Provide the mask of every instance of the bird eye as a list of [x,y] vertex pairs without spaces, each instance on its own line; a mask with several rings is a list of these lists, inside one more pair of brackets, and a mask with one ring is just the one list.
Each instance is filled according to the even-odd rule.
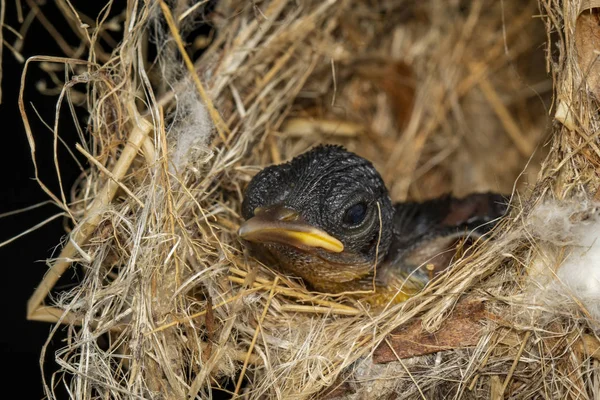
[[364,203],[358,203],[353,205],[347,209],[344,215],[343,220],[346,224],[353,226],[357,225],[363,222],[366,216],[367,212],[367,205]]

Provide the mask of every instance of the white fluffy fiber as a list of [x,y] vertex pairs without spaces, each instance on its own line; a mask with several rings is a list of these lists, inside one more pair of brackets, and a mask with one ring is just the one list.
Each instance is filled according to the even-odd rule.
[[171,158],[171,165],[177,173],[181,173],[183,168],[187,167],[194,168],[194,165],[206,163],[212,156],[212,152],[209,147],[209,141],[212,135],[214,127],[211,119],[205,106],[200,99],[197,93],[194,83],[190,81],[185,87],[176,94],[176,111],[173,120],[174,121],[168,129],[168,133],[176,138],[171,142],[175,143]]
[[572,202],[547,202],[537,206],[529,216],[527,227],[536,242],[538,251],[529,271],[532,278],[534,298],[547,304],[565,306],[571,304],[584,308],[584,314],[600,322],[600,204],[586,201]]

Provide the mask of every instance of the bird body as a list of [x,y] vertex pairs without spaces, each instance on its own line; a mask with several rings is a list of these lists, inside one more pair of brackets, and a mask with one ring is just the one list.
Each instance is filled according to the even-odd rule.
[[392,204],[383,180],[370,162],[338,146],[327,145],[314,148],[284,164],[267,167],[254,177],[246,190],[242,207],[242,214],[246,221],[240,226],[239,236],[249,243],[257,257],[303,279],[311,289],[329,293],[351,292],[372,298],[375,302],[404,300],[418,292],[434,276],[446,268],[455,254],[457,242],[479,237],[494,225],[494,221],[505,213],[506,207],[503,197],[493,193],[474,194],[461,199],[447,196],[419,203],[413,202]]

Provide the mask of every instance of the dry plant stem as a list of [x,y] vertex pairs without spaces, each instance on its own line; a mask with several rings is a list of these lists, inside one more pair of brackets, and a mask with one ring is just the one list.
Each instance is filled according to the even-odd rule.
[[386,337],[385,341],[388,346],[396,357],[397,361],[399,362],[414,384],[417,388],[422,399],[427,400],[418,383],[410,372],[409,370],[398,355],[393,347],[387,338]]
[[[487,363],[489,359],[492,354],[493,347],[491,346],[490,346],[483,358],[479,367],[480,369],[484,367],[488,364]],[[478,380],[481,375],[480,373],[477,373],[473,379],[469,387],[467,388],[472,392],[474,388],[477,383]],[[490,341],[491,342],[495,342],[493,341],[497,338],[497,334],[496,332],[492,334]]]
[[271,301],[275,294],[275,290],[279,281],[279,277],[276,277],[274,281],[270,292],[264,308],[259,320],[252,340],[247,353],[246,360],[245,360],[237,382],[236,387],[234,393],[234,395],[236,398],[241,388],[241,387],[246,370],[259,334],[264,320],[268,310],[270,306]]
[[282,162],[281,154],[279,150],[277,148],[273,135],[268,135],[267,140],[269,147],[269,149],[273,163],[278,164]]
[[576,351],[587,356],[591,358],[595,358],[596,360],[600,360],[600,341],[596,337],[589,335],[583,335],[580,342],[578,341],[575,346]]
[[148,165],[153,165],[156,159],[156,152],[154,146],[150,137],[147,137],[143,142],[142,147],[143,153],[145,158]]
[[[274,0],[262,14],[264,15],[264,21],[254,20],[245,27],[242,31],[238,33],[233,44],[237,49],[228,55],[228,59],[225,60],[223,65],[227,65],[226,71],[219,71],[221,76],[215,82],[212,92],[213,96],[218,97],[227,85],[228,76],[240,67],[254,48],[256,48],[271,27],[277,20],[279,16],[287,4],[286,0]],[[332,1],[324,2],[331,5]]]
[[351,122],[339,120],[316,119],[298,118],[288,118],[281,129],[286,134],[292,136],[301,136],[319,133],[330,135],[346,137],[355,137],[366,130],[365,127],[359,124]]
[[342,310],[330,307],[303,305],[288,304],[284,304],[280,306],[280,310],[286,312],[299,312],[313,314],[320,314],[331,315],[335,314],[340,315],[354,316],[362,314],[359,310],[354,311]]
[[[225,351],[229,353],[231,357],[237,361],[242,362],[242,363],[248,359],[248,363],[254,365],[263,365],[263,360],[258,356],[253,354],[248,357],[247,351],[237,350],[228,345],[223,345]],[[202,342],[201,347],[204,351],[209,345],[208,343]]]
[[[162,145],[163,152],[162,163],[164,178],[166,182],[166,188],[172,188],[168,172],[169,159],[168,148],[166,136],[164,115],[164,111],[163,107],[159,107],[160,129],[159,134]],[[169,219],[169,228],[170,228],[172,237],[177,237],[175,227],[173,208],[173,199],[171,190],[167,190],[167,204]],[[181,283],[181,268],[179,264],[179,259],[176,255],[174,258],[175,266],[175,283],[178,288]],[[183,304],[180,297],[180,307],[184,308]]]
[[81,325],[81,318],[76,317],[70,312],[66,312],[60,308],[49,306],[45,306],[43,307],[39,307],[34,310],[32,314],[28,315],[28,319],[38,321],[51,323],[55,323],[59,321],[64,324],[75,325]]
[[490,399],[495,400],[501,400],[504,398],[503,393],[504,391],[502,383],[499,376],[495,375],[494,375],[490,377]]
[[[120,186],[115,180],[109,179],[93,201],[87,214],[87,218],[73,230],[69,241],[62,250],[58,258],[28,301],[27,310],[28,320],[38,316],[36,312],[41,306],[48,293],[71,264],[73,258],[77,252],[77,247],[83,246],[102,219],[102,210],[111,202]],[[112,175],[117,181],[123,178],[137,154],[143,142],[152,129],[152,125],[147,121],[141,118],[133,118],[136,123],[133,129],[120,157],[113,168]]]
[[178,21],[180,22],[186,18],[187,16],[191,14],[200,7],[204,4],[208,2],[210,0],[200,0],[195,4],[190,7],[178,17]]
[[53,200],[55,204],[66,212],[70,214],[70,211],[66,204],[62,204],[60,200],[39,178],[36,157],[36,147],[34,138],[25,108],[24,97],[25,81],[30,62],[45,62],[58,63],[68,65],[72,64],[77,65],[84,65],[89,66],[94,65],[86,61],[81,61],[67,58],[43,56],[36,56],[28,59],[25,64],[21,77],[19,97],[18,101],[19,107],[30,149],[31,158],[34,166],[34,177],[44,192]]
[[124,190],[125,192],[137,202],[140,207],[144,208],[144,204],[121,182],[107,169],[90,154],[78,143],[76,143],[75,148],[80,152],[93,164],[101,171],[105,174]]
[[[68,0],[56,0],[55,3],[74,34],[76,34],[85,45],[94,50],[94,54],[97,58],[100,52],[93,48],[93,43],[87,30],[83,28],[84,22],[80,14]],[[84,15],[83,17],[88,25],[90,25],[95,22]],[[106,62],[108,59],[105,54],[104,57],[99,57],[102,62]]]
[[15,4],[17,13],[17,19],[20,24],[22,24],[24,20],[23,17],[22,7],[21,2],[20,0],[15,0]]
[[160,0],[160,5],[172,35],[176,42],[189,74],[193,81],[202,100],[207,108],[219,135],[223,143],[227,143],[227,137],[229,133],[227,126],[214,106],[211,99],[206,92],[202,84],[198,75],[195,70],[194,65],[186,51],[183,41],[178,31],[172,15],[168,7],[163,0]]
[[[465,96],[481,79],[485,79],[485,74],[493,71],[485,66],[493,62],[504,50],[504,42],[502,39],[487,53],[484,62],[474,63],[472,69],[474,72],[465,78],[457,85],[456,94],[459,99]],[[421,146],[425,144],[425,141],[433,131],[437,129],[444,121],[445,116],[450,110],[453,103],[449,97],[442,101],[441,106],[434,118],[429,121],[420,134],[421,135],[415,143]],[[523,18],[519,18],[510,28],[509,36],[520,33],[524,25],[530,21],[530,13],[523,11]],[[400,140],[392,150],[388,161],[388,165],[397,164],[400,160],[403,142]],[[494,66],[494,71],[500,68],[506,63],[506,59],[500,59]],[[407,170],[407,175],[413,175],[410,171],[416,169],[416,163]],[[420,148],[415,147],[415,151],[420,152]],[[402,193],[404,194],[407,188],[403,188]],[[394,177],[388,176],[387,178],[391,179]],[[530,152],[527,157],[531,156]]]
[[[359,309],[342,304],[317,298],[316,296],[307,294],[291,288],[282,287],[278,287],[277,292],[286,296],[296,298],[302,301],[307,301],[337,310],[348,315],[357,315],[361,313]],[[271,286],[272,282],[259,278],[257,278],[252,287],[264,290],[268,290]],[[227,278],[232,282],[240,284],[244,284],[244,279],[231,276]],[[246,274],[242,275],[246,277]]]
[[531,334],[531,331],[527,331],[524,338],[523,339],[514,361],[510,369],[502,386],[502,394],[504,393],[508,385],[517,366],[522,354]]
[[[600,360],[600,342],[596,337],[589,334],[582,334],[577,341],[573,344],[573,348],[575,351],[583,356]],[[510,332],[500,339],[499,339],[497,343],[514,348],[523,346],[523,340],[517,332]],[[550,347],[556,346],[556,339],[544,339],[543,341]]]
[[[81,317],[74,315],[71,311],[66,311],[57,307],[49,306],[44,306],[37,309],[29,319],[42,322],[55,323],[59,322],[61,324],[73,326],[81,326],[83,323]],[[122,332],[124,325],[113,325],[105,331],[116,332]],[[96,327],[97,323],[93,322],[89,325]]]
[[[160,326],[144,334],[148,335],[156,333],[164,330],[171,327],[184,323],[192,321],[194,319],[207,314],[208,310],[207,309],[188,316],[184,317],[186,318],[177,319],[169,323]],[[244,292],[241,292],[234,296],[227,299],[222,302],[212,306],[213,311],[218,308],[230,303],[244,296],[257,291],[257,289],[251,289]]]
[[4,242],[0,242],[0,248],[5,246],[21,238],[38,229],[42,227],[48,223],[58,218],[66,216],[66,213],[58,213],[44,220],[30,228],[29,228],[14,236],[9,239],[5,240]]
[[497,115],[505,129],[505,130],[515,144],[515,145],[523,157],[529,158],[534,150],[534,146],[526,139],[518,125],[487,78],[482,77],[478,83],[479,87]]

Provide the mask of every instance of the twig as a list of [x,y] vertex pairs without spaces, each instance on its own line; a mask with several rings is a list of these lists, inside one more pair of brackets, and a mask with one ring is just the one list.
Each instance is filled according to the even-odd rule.
[[531,334],[531,331],[527,331],[515,358],[511,367],[506,377],[502,386],[502,390],[501,394],[505,394],[504,393],[508,385],[517,366],[526,345]]
[[93,201],[87,214],[88,218],[84,219],[71,233],[71,238],[62,250],[59,256],[30,298],[27,307],[27,319],[35,319],[35,312],[42,304],[47,295],[62,275],[70,267],[73,257],[77,251],[77,247],[85,244],[102,219],[102,210],[111,202],[120,186],[115,182],[123,178],[137,154],[142,143],[152,129],[152,125],[147,121],[141,118],[136,118],[137,123],[134,127],[120,157],[113,168],[112,175],[116,180],[108,180]]
[[98,168],[118,185],[130,196],[140,205],[140,207],[144,208],[144,205],[142,201],[138,199],[135,195],[106,168],[99,162],[90,154],[78,143],[76,143],[75,148],[80,152],[92,163],[98,167]]
[[362,313],[358,310],[352,311],[348,310],[338,309],[332,307],[314,306],[304,305],[284,304],[279,307],[281,311],[292,312],[298,312],[320,314],[335,314],[353,316],[359,315]]
[[77,317],[70,312],[64,310],[57,307],[47,306],[43,306],[36,309],[32,314],[28,316],[29,319],[44,322],[55,323],[60,320],[63,324],[76,325],[81,325],[81,318]]

